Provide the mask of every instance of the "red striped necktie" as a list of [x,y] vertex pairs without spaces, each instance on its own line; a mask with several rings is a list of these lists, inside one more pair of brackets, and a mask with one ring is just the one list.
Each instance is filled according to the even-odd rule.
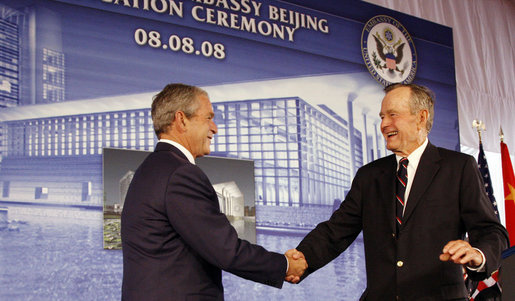
[[407,158],[403,157],[399,162],[399,168],[397,172],[396,187],[396,218],[397,230],[398,230],[403,221],[402,220],[405,204],[405,195],[406,187],[408,182],[407,173],[407,167],[409,162]]

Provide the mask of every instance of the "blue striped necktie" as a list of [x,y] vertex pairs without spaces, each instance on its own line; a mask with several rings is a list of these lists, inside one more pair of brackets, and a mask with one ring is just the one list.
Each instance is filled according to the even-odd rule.
[[408,182],[407,173],[407,167],[409,162],[407,158],[403,157],[399,162],[399,168],[397,172],[396,187],[396,217],[397,231],[402,224],[402,220],[405,203],[405,195],[406,187]]

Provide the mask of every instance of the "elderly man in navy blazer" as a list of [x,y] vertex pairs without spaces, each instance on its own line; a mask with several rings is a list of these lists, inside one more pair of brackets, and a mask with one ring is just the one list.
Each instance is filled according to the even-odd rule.
[[221,269],[253,281],[280,288],[286,276],[297,281],[307,267],[305,260],[291,260],[291,250],[285,255],[268,251],[262,247],[238,238],[236,232],[220,209],[217,196],[208,178],[195,164],[194,158],[209,154],[211,140],[218,131],[213,119],[214,113],[207,93],[200,88],[181,84],[170,84],[154,97],[152,105],[152,117],[155,131],[160,139],[153,153],[148,156],[136,171],[125,200],[121,221],[121,228],[123,255],[123,273],[122,300],[224,300]]
[[[507,246],[507,232],[497,219],[492,205],[487,197],[474,157],[434,146],[426,139],[433,122],[434,95],[429,89],[413,84],[397,84],[386,88],[380,112],[382,133],[386,141],[386,145],[394,154],[377,160],[360,168],[345,199],[329,220],[320,224],[304,238],[297,248],[299,257],[305,256],[309,266],[304,277],[320,268],[339,255],[352,243],[359,233],[363,230],[367,277],[367,288],[360,299],[369,301],[400,300],[469,300],[463,277],[464,268],[472,279],[486,278],[499,267],[501,253]],[[467,232],[468,243],[464,238]]]

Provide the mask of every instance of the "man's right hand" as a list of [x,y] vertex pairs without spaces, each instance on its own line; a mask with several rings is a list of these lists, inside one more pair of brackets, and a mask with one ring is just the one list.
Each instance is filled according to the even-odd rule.
[[289,267],[285,279],[285,281],[295,284],[299,282],[301,277],[304,273],[308,266],[305,257],[303,253],[295,249],[290,249],[284,254],[287,258],[289,263]]

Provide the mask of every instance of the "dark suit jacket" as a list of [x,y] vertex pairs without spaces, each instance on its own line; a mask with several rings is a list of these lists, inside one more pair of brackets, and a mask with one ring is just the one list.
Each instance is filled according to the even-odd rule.
[[223,300],[222,269],[244,278],[280,288],[286,273],[287,261],[284,255],[268,251],[261,247],[239,239],[235,230],[224,215],[220,211],[216,193],[206,175],[195,165],[191,164],[179,150],[170,144],[161,142],[157,144],[155,151],[149,155],[137,170],[131,183],[124,205],[121,220],[121,229],[123,253],[123,273],[122,300]]
[[408,200],[402,225],[397,236],[395,220],[395,176],[397,163],[394,155],[379,159],[359,169],[353,181],[351,189],[345,199],[329,220],[318,225],[296,248],[306,256],[309,267],[306,275],[323,266],[343,252],[354,240],[359,233],[363,230],[367,277],[367,288],[361,299],[368,300],[446,300],[467,297],[467,292],[464,284],[462,265],[440,261],[439,256],[445,244],[452,240],[462,239],[468,231],[471,245],[481,250],[486,255],[486,271],[482,273],[469,273],[470,277],[480,278],[488,275],[498,268],[501,251],[507,247],[507,232],[497,220],[491,203],[486,195],[476,162],[473,157],[434,146],[429,143],[420,160]]

